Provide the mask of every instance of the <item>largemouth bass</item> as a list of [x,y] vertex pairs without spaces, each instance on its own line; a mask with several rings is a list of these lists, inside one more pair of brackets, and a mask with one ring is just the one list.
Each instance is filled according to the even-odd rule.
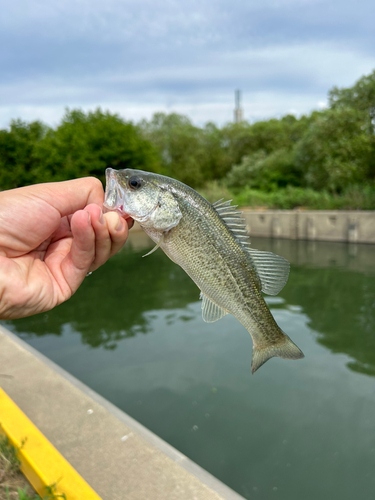
[[221,201],[211,204],[194,190],[181,182],[164,176],[138,170],[126,169],[118,171],[108,168],[106,172],[106,189],[104,206],[109,210],[115,210],[136,220],[156,244],[155,250],[160,247],[172,261],[181,266],[201,290],[203,320],[212,323],[229,313],[233,314],[248,331],[253,339],[252,374],[269,359],[275,356],[287,359],[297,359],[305,357],[302,352],[278,326],[264,300],[262,292],[275,296],[284,286],[289,276],[289,264],[285,259],[270,252],[259,251],[251,248],[244,220],[230,201]]

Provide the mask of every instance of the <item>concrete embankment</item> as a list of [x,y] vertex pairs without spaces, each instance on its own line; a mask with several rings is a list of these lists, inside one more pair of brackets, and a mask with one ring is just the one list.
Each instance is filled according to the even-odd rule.
[[251,236],[282,238],[300,240],[330,241],[360,243],[375,243],[375,211],[314,211],[294,210],[290,211],[284,210],[254,210],[244,209],[243,214],[246,220],[249,232]]
[[244,500],[243,498],[153,433],[45,357],[0,325],[0,385],[8,395],[42,433],[95,491],[104,500]]

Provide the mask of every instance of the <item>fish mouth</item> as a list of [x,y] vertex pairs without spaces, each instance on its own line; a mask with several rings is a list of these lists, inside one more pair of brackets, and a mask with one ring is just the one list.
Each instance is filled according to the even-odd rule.
[[117,175],[115,170],[111,168],[107,168],[105,173],[106,177],[105,198],[104,197],[103,207],[109,211],[116,211],[122,216],[126,218],[130,218],[131,216],[125,212],[123,207],[125,195],[125,190],[121,186],[117,179]]

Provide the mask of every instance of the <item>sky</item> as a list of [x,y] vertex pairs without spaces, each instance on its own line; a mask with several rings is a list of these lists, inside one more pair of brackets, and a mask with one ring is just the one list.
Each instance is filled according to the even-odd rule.
[[363,75],[375,70],[375,0],[177,0],[15,0],[0,0],[0,128],[8,126],[11,119],[18,118],[28,121],[38,119],[55,126],[63,115],[66,107],[92,110],[98,107],[117,113],[128,120],[148,119],[157,111],[187,114],[197,126],[212,121],[220,125],[233,120],[234,92],[237,88],[242,90],[242,104],[245,119],[251,122],[292,113],[297,116],[326,106],[329,88],[350,86]]

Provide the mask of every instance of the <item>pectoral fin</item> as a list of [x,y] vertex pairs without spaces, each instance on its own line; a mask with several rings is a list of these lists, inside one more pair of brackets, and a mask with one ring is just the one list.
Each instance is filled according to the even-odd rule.
[[150,255],[156,251],[160,246],[162,243],[164,238],[164,234],[163,233],[155,247],[149,252],[146,254],[142,256],[142,258]]

